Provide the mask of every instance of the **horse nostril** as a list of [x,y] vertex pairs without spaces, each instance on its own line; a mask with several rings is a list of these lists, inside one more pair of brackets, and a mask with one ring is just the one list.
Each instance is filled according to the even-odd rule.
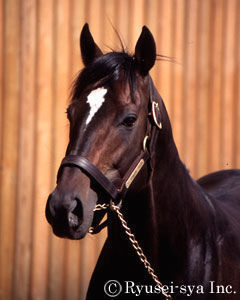
[[73,210],[68,213],[68,218],[69,226],[73,228],[73,229],[77,229],[81,224],[82,223],[83,211],[81,203],[79,199],[75,199],[75,206]]
[[68,213],[68,218],[69,226],[73,228],[77,228],[79,225],[79,221],[78,216],[74,214],[71,212]]

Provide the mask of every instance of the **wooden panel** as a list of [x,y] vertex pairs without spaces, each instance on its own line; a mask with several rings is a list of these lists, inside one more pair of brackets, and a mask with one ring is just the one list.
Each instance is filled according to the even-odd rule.
[[172,124],[175,135],[175,140],[178,146],[180,153],[182,153],[184,147],[183,138],[183,116],[184,108],[183,104],[184,102],[183,85],[183,81],[185,70],[183,66],[184,56],[185,51],[184,47],[185,43],[185,37],[184,33],[185,27],[185,5],[186,5],[184,0],[175,0],[173,7],[173,16],[172,21],[173,31],[172,44],[173,42],[172,51],[172,56],[174,60],[174,63],[172,63],[172,77],[173,75],[171,90],[172,88],[171,107],[171,117],[173,122]]
[[195,137],[196,133],[196,96],[197,74],[196,69],[197,59],[197,24],[199,16],[197,12],[198,12],[198,1],[192,0],[194,1],[187,1],[185,8],[185,27],[184,56],[183,65],[184,69],[183,98],[184,98],[183,107],[184,111],[182,116],[183,128],[182,136],[184,145],[183,153],[183,159],[186,163],[188,168],[194,173],[196,171],[194,164],[195,162],[194,157],[196,146],[196,141]]
[[119,0],[118,3],[119,4],[115,6],[116,14],[116,20],[112,20],[113,23],[116,27],[117,28],[122,39],[125,47],[128,49],[130,48],[129,42],[130,40],[130,29],[129,31],[130,25],[130,1],[126,0]]
[[[3,97],[4,99],[3,87],[4,83],[3,78],[3,65],[4,49],[3,45],[4,33],[3,31],[4,27],[4,21],[0,22],[0,50],[1,48],[0,55],[0,189],[2,185],[3,163],[3,158],[2,154],[3,148]],[[2,240],[3,228],[4,225],[2,221],[1,222],[2,217],[2,213],[1,212],[3,204],[3,201],[1,191],[0,194],[0,240]],[[3,0],[1,0],[0,3],[0,20],[3,20],[4,16],[4,5]],[[3,283],[2,274],[0,270],[0,298],[4,297],[3,296]],[[1,271],[2,262],[4,258],[3,249],[0,245],[0,269]]]
[[15,246],[16,214],[17,179],[18,161],[18,143],[19,115],[18,111],[19,105],[19,53],[20,47],[19,43],[20,29],[19,1],[12,0],[4,2],[4,6],[3,43],[4,48],[3,55],[3,85],[2,90],[3,100],[1,121],[3,133],[2,137],[1,166],[1,184],[0,195],[1,199],[0,220],[0,235],[1,239],[0,250],[0,290],[2,299],[11,299],[13,292],[13,278],[14,270],[13,266]]
[[222,54],[222,47],[223,43],[222,38],[222,33],[224,25],[223,23],[224,17],[223,4],[224,0],[222,1],[218,1],[218,5],[213,1],[211,2],[210,19],[210,26],[209,30],[210,34],[210,44],[209,52],[210,58],[209,62],[210,76],[211,78],[208,84],[209,88],[208,97],[208,110],[209,114],[208,121],[208,130],[209,134],[208,139],[209,150],[208,155],[208,171],[220,169],[220,139],[221,107],[220,102],[221,104],[222,84],[222,63],[223,59]]
[[82,26],[87,21],[97,43],[105,52],[112,48],[120,50],[121,46],[112,26],[116,28],[130,53],[134,53],[135,44],[140,34],[143,25],[147,25],[155,36],[158,53],[172,58],[174,62],[158,61],[151,73],[157,87],[165,102],[170,115],[176,141],[180,155],[194,177],[223,168],[240,167],[240,89],[240,0],[169,0],[80,0],[52,0],[46,1],[28,0],[22,1],[0,0],[0,174],[0,299],[67,299],[71,300],[84,299],[91,274],[106,236],[106,232],[93,237],[89,236],[80,241],[67,241],[54,237],[44,217],[45,204],[48,195],[55,186],[56,173],[68,141],[68,124],[65,114],[69,99],[71,83],[82,66],[79,48],[79,37]]
[[208,123],[208,116],[207,112],[208,102],[208,82],[210,81],[209,62],[209,44],[209,39],[210,11],[210,2],[204,1],[205,2],[200,1],[198,4],[198,15],[199,15],[197,27],[197,32],[196,49],[197,47],[196,56],[197,61],[196,64],[196,80],[197,78],[196,87],[196,122],[197,122],[195,135],[198,139],[194,154],[196,158],[195,167],[195,176],[199,177],[201,174],[205,174],[207,171],[207,161],[206,157],[208,152],[208,146],[207,141],[208,133],[207,129]]
[[[235,133],[237,132],[237,131],[240,127],[240,100],[239,102],[240,96],[240,38],[236,39],[236,44],[234,48],[234,57],[235,61],[234,66],[235,71],[234,72],[234,95],[235,101],[233,101],[234,119],[233,142],[234,140],[233,157],[233,166],[236,167],[240,165],[240,135]],[[239,16],[240,8],[240,1],[237,1],[237,4],[235,12],[235,33],[238,38],[240,35],[240,20]]]
[[[4,50],[3,43],[3,37],[4,21],[0,22],[0,50],[1,48],[0,55],[0,119],[1,117],[0,122],[0,187],[1,185],[1,167],[2,159],[1,161],[2,155],[2,149],[1,144],[2,146],[3,128],[2,118],[3,116],[3,61],[4,53],[3,55]],[[3,0],[0,0],[0,20],[3,20],[4,16],[4,10],[3,12],[4,6]],[[1,195],[0,197],[0,208],[1,206]],[[0,237],[1,239],[1,235]]]
[[[22,21],[21,26],[20,61],[20,80],[19,103],[22,103],[19,107],[19,155],[18,182],[16,200],[17,198],[16,211],[15,261],[14,270],[14,299],[27,299],[30,291],[30,287],[29,282],[31,274],[32,216],[33,204],[32,200],[34,196],[33,183],[29,178],[34,178],[34,166],[35,120],[36,116],[35,111],[35,101],[36,93],[35,89],[36,67],[36,32],[35,28],[36,20],[36,5],[35,0],[28,0],[23,2],[20,11]],[[27,13],[28,18],[24,18]]]
[[236,9],[237,0],[232,0],[224,3],[224,9],[225,13],[224,26],[225,29],[223,33],[224,34],[223,41],[224,45],[223,68],[223,92],[221,106],[222,104],[221,135],[222,133],[221,142],[221,147],[222,151],[220,153],[221,160],[221,164],[223,168],[231,168],[233,160],[233,129],[234,131],[233,124],[234,119],[233,116],[233,108],[234,90],[233,86],[235,74],[234,73],[235,66],[234,53],[234,49],[236,36],[235,27],[235,17],[237,17],[233,13]]

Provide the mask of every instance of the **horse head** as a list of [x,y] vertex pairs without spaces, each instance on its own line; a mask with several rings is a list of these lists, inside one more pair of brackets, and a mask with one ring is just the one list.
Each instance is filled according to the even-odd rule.
[[[71,102],[67,110],[67,114],[70,126],[69,142],[66,153],[66,157],[59,170],[57,178],[57,185],[55,189],[49,196],[46,207],[46,217],[56,235],[73,239],[79,239],[84,237],[88,231],[93,221],[94,209],[97,203],[102,203],[110,200],[111,196],[104,191],[94,175],[98,171],[110,182],[118,186],[118,182],[122,181],[129,168],[142,151],[144,141],[146,148],[146,141],[149,129],[149,91],[151,83],[148,73],[156,61],[156,46],[151,32],[144,26],[135,48],[135,54],[131,56],[125,52],[111,52],[104,55],[94,41],[87,24],[83,27],[80,39],[80,44],[82,59],[85,66],[75,81]],[[157,109],[153,107],[155,122],[160,126]]]

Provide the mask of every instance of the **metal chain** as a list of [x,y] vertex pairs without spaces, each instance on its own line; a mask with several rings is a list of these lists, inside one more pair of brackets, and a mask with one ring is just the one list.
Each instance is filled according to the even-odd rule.
[[136,252],[148,273],[150,274],[155,283],[159,286],[161,290],[163,295],[168,299],[172,300],[172,297],[164,291],[163,286],[163,285],[160,281],[155,273],[154,269],[152,268],[150,263],[144,253],[138,242],[135,237],[135,236],[132,232],[123,216],[123,215],[120,211],[120,207],[116,206],[111,200],[110,205],[106,204],[99,204],[95,207],[94,211],[97,210],[107,209],[108,207],[117,213],[117,215],[125,231],[125,232],[129,239],[133,248],[134,248]]
[[104,204],[106,203],[102,204],[97,204],[94,209],[93,211],[97,211],[107,209],[109,206],[109,204]]

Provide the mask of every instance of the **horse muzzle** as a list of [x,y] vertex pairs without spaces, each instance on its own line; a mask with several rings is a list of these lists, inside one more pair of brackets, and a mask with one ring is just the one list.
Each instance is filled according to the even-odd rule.
[[89,201],[87,206],[84,205],[79,195],[77,195],[72,192],[64,192],[56,188],[53,193],[49,195],[48,200],[46,206],[45,214],[48,221],[52,227],[54,234],[60,237],[65,238],[76,239],[80,239],[84,237],[88,231],[91,225],[93,217],[93,210],[95,206],[96,201]]

